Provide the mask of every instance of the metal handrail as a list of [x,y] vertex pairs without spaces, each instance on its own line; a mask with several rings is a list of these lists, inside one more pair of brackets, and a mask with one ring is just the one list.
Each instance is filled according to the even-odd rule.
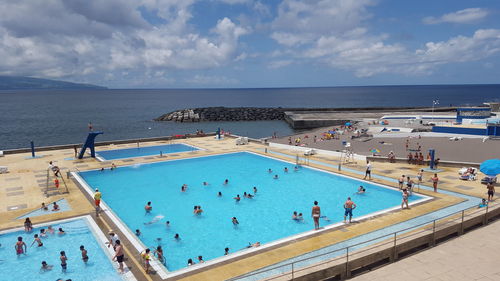
[[[308,260],[317,259],[323,256],[330,255],[339,252],[346,252],[346,255],[328,259],[311,265],[312,266],[318,266],[329,262],[333,262],[342,259],[346,259],[348,264],[348,255],[359,254],[366,252],[374,248],[393,243],[395,248],[398,234],[401,235],[411,230],[417,230],[428,224],[430,227],[400,238],[401,239],[406,239],[415,235],[431,230],[433,235],[435,234],[436,230],[439,230],[439,227],[450,223],[454,221],[461,220],[458,224],[463,224],[465,217],[484,212],[485,214],[489,213],[490,207],[495,207],[500,205],[489,202],[489,204],[484,208],[479,209],[476,207],[465,208],[447,215],[435,219],[431,221],[415,225],[410,227],[361,242],[339,249],[334,250],[324,253],[283,264],[259,269],[253,272],[243,274],[239,276],[228,279],[230,281],[238,280],[278,269],[292,267],[292,272],[283,272],[271,277],[266,277],[266,280],[271,280],[289,275],[293,277],[295,273],[304,270],[304,267],[298,269],[297,264]],[[393,236],[393,239],[388,242],[379,243],[372,247],[368,246],[351,254],[348,250],[375,241]],[[440,223],[444,219],[457,215],[458,214],[462,215],[453,220]],[[314,251],[322,250],[320,249]]]

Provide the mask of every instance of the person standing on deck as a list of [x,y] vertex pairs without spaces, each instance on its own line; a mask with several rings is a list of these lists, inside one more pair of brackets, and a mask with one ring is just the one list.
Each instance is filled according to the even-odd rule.
[[439,179],[436,173],[435,173],[433,177],[431,179],[433,183],[433,186],[434,192],[437,192],[437,187],[439,180]]
[[369,176],[369,180],[371,180],[371,172],[372,166],[370,162],[371,161],[367,161],[366,170],[365,175],[363,179],[366,179],[367,176]]
[[344,204],[345,213],[344,216],[344,224],[346,221],[347,216],[349,216],[349,223],[351,223],[352,217],[352,211],[356,208],[356,204],[353,201],[352,202],[350,197],[348,197],[346,202]]

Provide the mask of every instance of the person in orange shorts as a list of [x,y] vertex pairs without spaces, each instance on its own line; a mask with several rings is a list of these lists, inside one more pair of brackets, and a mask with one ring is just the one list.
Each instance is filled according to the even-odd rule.
[[54,183],[56,188],[59,188],[59,181],[56,177],[56,179],[54,179]]
[[96,207],[100,207],[100,202],[102,197],[102,193],[97,189],[96,188],[94,195],[95,205]]

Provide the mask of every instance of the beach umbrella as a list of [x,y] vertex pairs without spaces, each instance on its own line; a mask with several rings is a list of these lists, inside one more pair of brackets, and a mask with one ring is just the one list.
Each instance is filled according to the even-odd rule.
[[500,174],[500,159],[489,159],[491,160],[487,160],[480,164],[480,171],[484,174],[490,176],[495,176],[498,174]]
[[372,153],[380,153],[380,150],[375,148],[374,148],[369,151]]
[[345,125],[346,126],[350,126],[353,125],[349,122],[346,122]]

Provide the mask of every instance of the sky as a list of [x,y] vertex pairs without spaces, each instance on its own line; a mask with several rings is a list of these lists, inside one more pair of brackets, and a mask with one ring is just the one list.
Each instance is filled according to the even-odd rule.
[[132,0],[1,0],[0,5],[0,75],[18,75],[96,84],[113,88],[241,88],[350,86],[424,84],[499,84],[500,70],[500,0],[425,0],[413,1],[391,0]]

